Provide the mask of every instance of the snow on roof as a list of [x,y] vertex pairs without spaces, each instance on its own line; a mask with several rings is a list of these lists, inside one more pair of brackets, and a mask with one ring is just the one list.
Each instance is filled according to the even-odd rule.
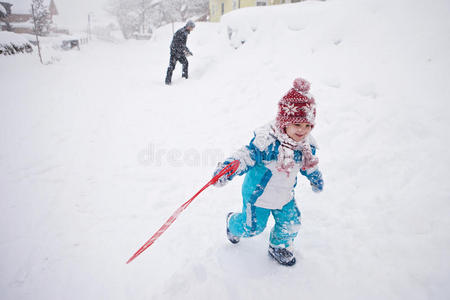
[[[7,2],[13,5],[11,8],[11,12],[14,14],[26,14],[31,13],[31,5],[32,1],[30,0],[8,0],[5,2]],[[45,0],[43,1],[44,5],[49,6],[50,2],[50,0]]]
[[22,35],[11,32],[5,31],[0,31],[0,45],[8,45],[12,43],[12,44],[19,45],[27,44],[28,42],[28,40],[22,36]]

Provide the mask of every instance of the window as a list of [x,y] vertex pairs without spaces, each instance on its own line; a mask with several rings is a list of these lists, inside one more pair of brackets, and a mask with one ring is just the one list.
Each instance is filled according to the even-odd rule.
[[225,14],[224,13],[224,4],[222,1],[221,6],[221,15]]
[[266,1],[257,1],[256,4],[256,6],[266,6]]

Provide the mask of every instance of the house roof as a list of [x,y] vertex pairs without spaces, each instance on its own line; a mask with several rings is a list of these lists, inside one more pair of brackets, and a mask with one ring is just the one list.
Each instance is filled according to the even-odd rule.
[[[32,0],[3,0],[3,2],[6,2],[12,4],[11,10],[12,14],[27,14],[31,13],[31,6]],[[44,0],[43,2],[45,6],[50,6],[51,0]]]

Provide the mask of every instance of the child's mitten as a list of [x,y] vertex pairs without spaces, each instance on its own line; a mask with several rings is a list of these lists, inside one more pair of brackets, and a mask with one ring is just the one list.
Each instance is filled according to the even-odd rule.
[[[229,173],[225,174],[218,179],[216,183],[214,183],[214,186],[219,187],[221,187],[227,184],[230,179],[229,177]],[[217,165],[216,169],[214,172],[213,176],[215,176],[226,167],[227,164],[221,163],[219,162]]]
[[324,181],[321,172],[318,170],[317,170],[312,173],[308,175],[307,175],[309,180],[312,187],[313,192],[315,192],[317,193],[322,191],[323,189]]
[[322,192],[323,190],[323,185],[324,183],[322,178],[320,178],[320,179],[314,182],[315,183],[311,182],[312,191],[316,193]]
[[316,193],[318,193],[322,192],[323,188],[323,185],[319,186],[312,185],[312,191]]

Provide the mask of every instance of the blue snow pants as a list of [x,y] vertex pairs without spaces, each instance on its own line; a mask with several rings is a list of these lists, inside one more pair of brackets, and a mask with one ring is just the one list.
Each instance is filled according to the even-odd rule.
[[270,238],[270,244],[274,247],[286,248],[292,245],[293,241],[298,233],[301,222],[300,220],[301,214],[296,204],[294,199],[285,205],[280,209],[268,209],[255,206],[244,198],[243,209],[241,213],[236,213],[232,215],[229,221],[229,229],[232,234],[239,237],[251,237],[263,232],[266,227],[269,216],[272,214],[275,220],[275,224],[271,231]]

